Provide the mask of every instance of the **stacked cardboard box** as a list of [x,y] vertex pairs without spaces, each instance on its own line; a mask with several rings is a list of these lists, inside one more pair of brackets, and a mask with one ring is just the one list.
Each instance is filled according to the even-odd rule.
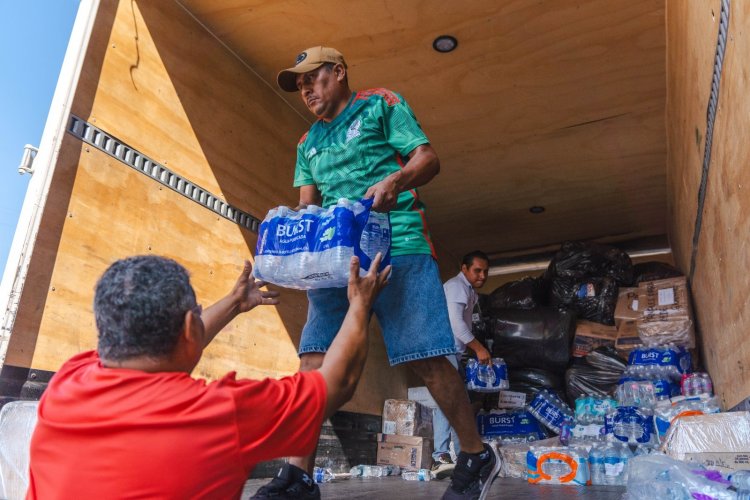
[[381,465],[397,465],[403,468],[412,470],[430,467],[432,459],[431,455],[433,447],[432,409],[416,401],[390,399],[385,401],[383,415],[382,433],[378,435],[377,463]]
[[691,306],[685,277],[679,277],[640,283],[638,290],[638,308],[639,316],[636,321],[638,333],[644,343],[651,345],[661,345],[672,343],[690,348],[695,348],[695,336]]
[[593,322],[585,320],[578,320],[576,326],[576,330],[574,339],[572,357],[584,357],[599,346],[614,346],[618,332],[616,327]]

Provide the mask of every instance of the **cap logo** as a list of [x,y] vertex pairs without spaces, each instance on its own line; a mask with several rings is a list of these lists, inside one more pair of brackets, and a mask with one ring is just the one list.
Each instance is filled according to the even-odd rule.
[[307,52],[301,52],[296,58],[295,62],[295,66],[296,66],[303,62],[307,57]]

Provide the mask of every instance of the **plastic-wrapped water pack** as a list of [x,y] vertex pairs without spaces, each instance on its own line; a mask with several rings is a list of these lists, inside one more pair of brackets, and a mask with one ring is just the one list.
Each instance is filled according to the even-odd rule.
[[38,401],[14,401],[4,405],[0,411],[0,477],[2,481],[0,485],[0,494],[2,498],[24,498],[29,484],[29,450],[31,437],[37,420]]
[[360,274],[365,275],[378,251],[383,254],[380,270],[390,263],[391,230],[388,215],[371,211],[372,199],[352,202],[341,198],[337,204],[325,209],[312,205],[298,211],[283,206],[270,210],[260,226],[253,273],[256,278],[289,288],[305,289],[343,287],[347,285],[351,256],[358,256],[360,260]]

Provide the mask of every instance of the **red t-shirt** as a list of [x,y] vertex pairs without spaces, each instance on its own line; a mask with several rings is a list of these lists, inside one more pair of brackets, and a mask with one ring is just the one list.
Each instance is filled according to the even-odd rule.
[[29,499],[83,498],[239,498],[248,475],[258,462],[285,456],[303,456],[310,453],[317,442],[326,402],[326,386],[322,375],[316,371],[298,374],[278,380],[235,380],[235,372],[209,384],[180,372],[148,373],[136,370],[104,368],[94,350],[72,357],[53,377],[40,401],[38,420],[31,442]]

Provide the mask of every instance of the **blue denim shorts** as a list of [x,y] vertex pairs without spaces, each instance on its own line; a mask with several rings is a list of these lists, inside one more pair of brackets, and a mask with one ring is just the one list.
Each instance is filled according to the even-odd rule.
[[[448,316],[446,300],[436,263],[430,254],[392,256],[392,272],[388,284],[381,292],[373,306],[373,311],[380,325],[389,361],[391,365],[432,357],[454,354],[456,350]],[[307,291],[309,300],[307,321],[302,332],[298,354],[326,352],[340,328],[349,306],[346,288],[328,288]]]

